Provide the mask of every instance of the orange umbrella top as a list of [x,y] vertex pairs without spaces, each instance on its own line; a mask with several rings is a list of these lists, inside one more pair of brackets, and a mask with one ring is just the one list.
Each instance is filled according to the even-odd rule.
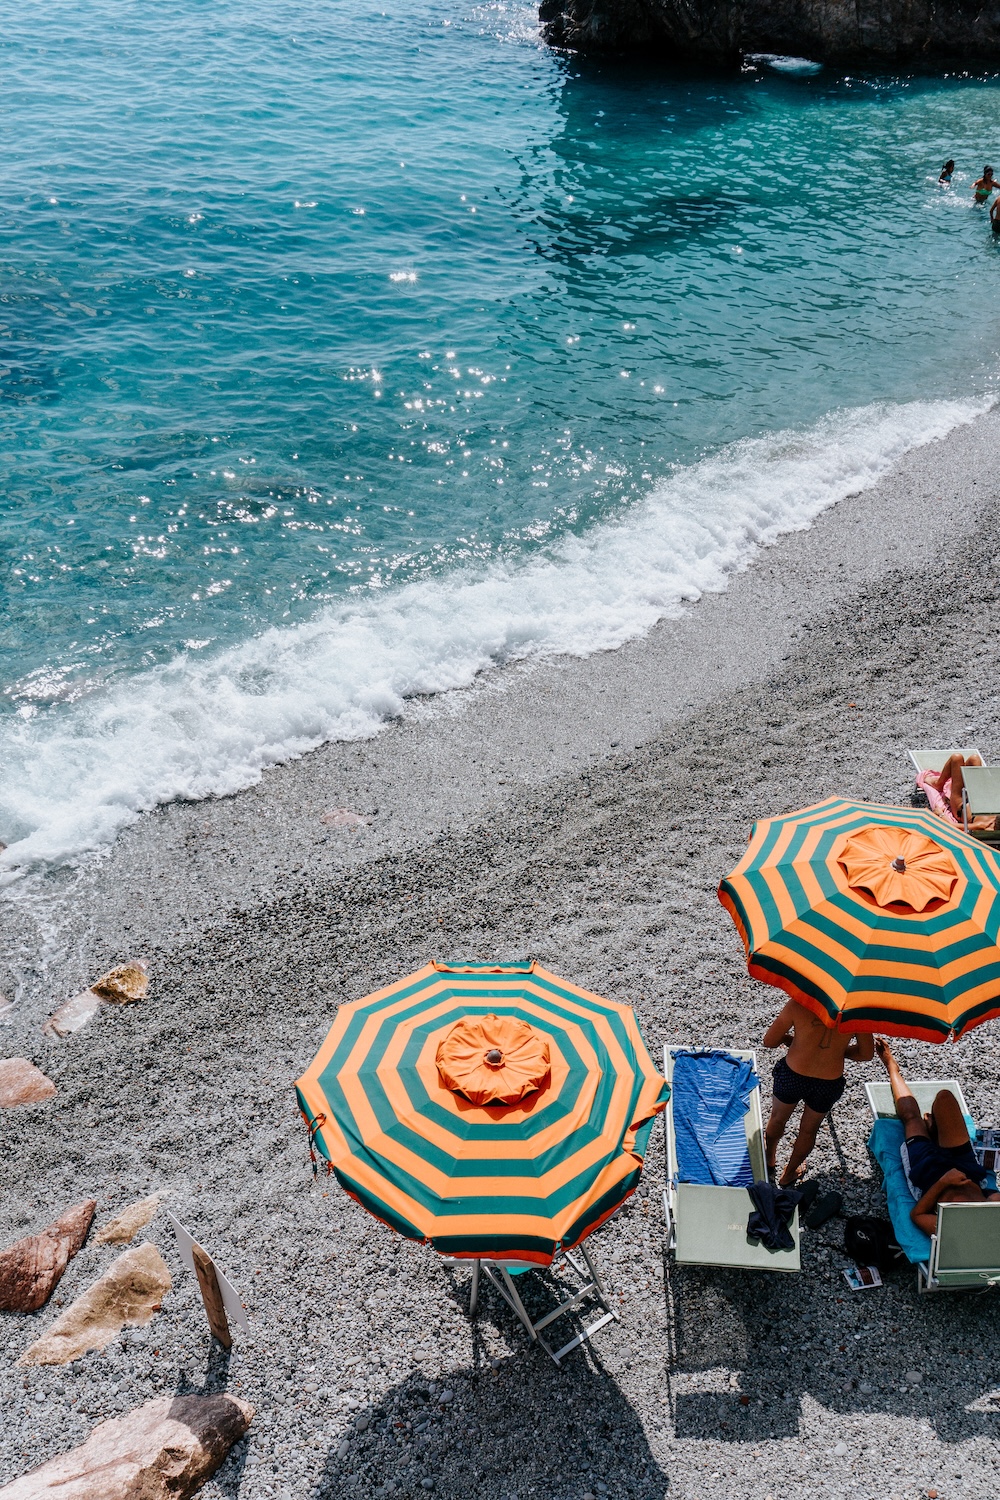
[[572,1247],[610,1216],[637,1185],[652,1122],[668,1094],[646,1050],[632,1008],[602,998],[530,962],[506,965],[433,963],[362,1000],[342,1006],[320,1052],[298,1083],[299,1101],[317,1148],[348,1192],[385,1223],[448,1254],[528,1260],[547,1265],[561,1249]]
[[991,850],[929,812],[831,798],[815,806],[754,824],[746,854],[720,884],[719,895],[743,938],[751,975],[779,987],[840,1029],[914,1036],[933,1041],[953,1039],[1000,1012],[1000,862]]

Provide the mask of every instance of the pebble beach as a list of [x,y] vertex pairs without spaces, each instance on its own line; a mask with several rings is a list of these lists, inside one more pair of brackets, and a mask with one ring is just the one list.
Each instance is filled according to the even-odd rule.
[[[135,1200],[161,1192],[164,1206],[140,1236],[162,1250],[173,1284],[152,1322],[63,1367],[19,1367],[19,1356],[116,1255],[90,1237],[41,1313],[0,1316],[0,1486],[85,1438],[96,1422],[160,1395],[228,1391],[254,1406],[252,1426],[202,1493],[209,1500],[339,1500],[343,1496],[502,1500],[915,1500],[998,1494],[997,1294],[918,1296],[909,1270],[862,1294],[846,1288],[841,1220],[804,1234],[799,1276],[672,1268],[664,1249],[662,1127],[655,1126],[640,1190],[591,1243],[618,1318],[556,1369],[487,1288],[476,1321],[467,1318],[468,1274],[379,1225],[323,1176],[314,1181],[292,1085],[319,1047],[339,1006],[434,958],[504,960],[527,956],[635,1009],[654,1058],[668,1041],[756,1046],[781,997],[747,977],[741,945],[715,894],[756,818],[839,794],[899,804],[909,801],[908,743],[977,743],[994,759],[1000,730],[1000,487],[994,475],[1000,420],[992,414],[903,460],[876,489],[848,499],[646,639],[582,662],[559,660],[494,673],[466,692],[414,703],[375,740],[330,746],[275,770],[234,798],[169,806],[128,828],[108,855],[45,884],[13,886],[0,913],[0,990],[15,1002],[0,1019],[0,1055],[28,1057],[56,1083],[56,1097],[0,1119],[0,1247],[37,1229],[80,1199],[97,1198],[96,1229]],[[867,1156],[863,1083],[875,1064],[852,1069],[847,1094],[820,1136],[810,1173],[845,1197],[845,1213],[885,1212]],[[1000,1033],[993,1021],[946,1050],[901,1043],[905,1072],[959,1078],[978,1121],[997,1121]],[[184,1270],[164,1209],[190,1228],[241,1293],[251,1325],[228,1354],[210,1340],[195,1280]],[[104,968],[133,956],[147,960],[150,992],[139,1004],[103,1007],[85,1029],[60,1041],[42,1036],[45,1017]],[[338,807],[357,814],[353,823],[323,817]]]

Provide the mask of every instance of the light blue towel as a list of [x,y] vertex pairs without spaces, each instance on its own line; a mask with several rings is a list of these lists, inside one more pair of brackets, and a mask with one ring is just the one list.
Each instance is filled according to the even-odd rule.
[[[898,1244],[912,1264],[927,1261],[932,1246],[929,1237],[913,1224],[910,1214],[915,1201],[910,1190],[902,1163],[901,1150],[904,1139],[903,1125],[898,1119],[880,1118],[874,1122],[867,1146],[883,1171],[888,1210]],[[988,1176],[983,1184],[986,1191],[996,1191],[995,1178]],[[965,1116],[971,1137],[975,1137],[975,1126],[970,1117]]]
[[751,1063],[717,1049],[674,1053],[671,1104],[680,1181],[698,1184],[746,1187],[753,1182],[744,1121],[758,1079]]
[[912,1222],[910,1215],[914,1202],[904,1173],[900,1151],[904,1138],[903,1124],[897,1119],[879,1118],[874,1123],[867,1145],[883,1171],[888,1210],[897,1242],[912,1264],[928,1261],[931,1248],[930,1239]]

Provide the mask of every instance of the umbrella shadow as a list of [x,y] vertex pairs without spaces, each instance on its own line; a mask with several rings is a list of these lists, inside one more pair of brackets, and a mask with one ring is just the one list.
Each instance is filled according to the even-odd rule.
[[[553,1500],[575,1500],[588,1491],[601,1500],[608,1491],[627,1500],[662,1500],[670,1485],[651,1449],[641,1422],[628,1397],[596,1358],[594,1344],[574,1353],[559,1367],[539,1348],[530,1344],[523,1328],[494,1292],[482,1293],[480,1318],[491,1326],[491,1346],[475,1323],[471,1361],[431,1381],[417,1372],[387,1391],[379,1402],[363,1408],[331,1444],[324,1467],[311,1492],[311,1500],[340,1500],[345,1493],[397,1500],[435,1495],[436,1500],[463,1500],[472,1492],[483,1500],[528,1500],[533,1494]],[[467,1285],[453,1291],[463,1310],[467,1305]],[[500,1357],[495,1352],[498,1332],[509,1347]],[[532,1312],[537,1292],[524,1294]]]
[[839,1269],[851,1260],[833,1241],[804,1236],[802,1274],[755,1273],[671,1266],[668,1278],[670,1345],[669,1404],[677,1438],[743,1443],[798,1437],[804,1397],[833,1413],[924,1421],[944,1444],[1000,1435],[1000,1394],[993,1373],[978,1353],[990,1348],[998,1310],[995,1292],[918,1295],[910,1268],[886,1275],[884,1288],[858,1294],[850,1291]]

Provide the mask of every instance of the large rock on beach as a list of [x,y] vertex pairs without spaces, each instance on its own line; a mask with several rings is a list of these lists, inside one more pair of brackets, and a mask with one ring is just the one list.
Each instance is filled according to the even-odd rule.
[[157,1194],[131,1204],[107,1224],[101,1228],[95,1236],[95,1244],[128,1244],[142,1228],[146,1227],[153,1219],[160,1205],[161,1195]]
[[84,1243],[96,1210],[96,1200],[91,1199],[72,1207],[38,1233],[24,1238],[0,1253],[0,1311],[35,1312],[44,1305],[62,1276],[69,1261]]
[[92,984],[91,989],[104,1001],[119,1004],[133,1003],[144,998],[148,992],[149,981],[146,960],[133,960],[108,972]]
[[26,1058],[9,1058],[0,1060],[0,1106],[10,1108],[42,1102],[54,1096],[57,1092],[56,1085],[37,1067]]
[[0,1500],[185,1500],[197,1492],[221,1464],[232,1445],[244,1435],[255,1412],[250,1405],[226,1394],[160,1397],[122,1416],[98,1424],[84,1443],[0,1488]]
[[141,1326],[147,1324],[158,1310],[171,1286],[169,1271],[158,1249],[146,1243],[123,1252],[99,1279],[95,1282],[60,1315],[41,1338],[28,1348],[19,1361],[21,1366],[65,1364],[94,1349],[103,1349],[124,1325]]
[[953,0],[947,5],[929,5],[926,0],[541,0],[539,13],[548,42],[583,52],[632,53],[659,51],[668,59],[735,65],[748,54],[788,54],[830,63],[892,65],[912,60],[929,67],[962,60],[981,63],[1000,57],[1000,3],[996,0]]
[[54,1038],[61,1039],[83,1028],[104,1003],[119,1004],[134,1003],[144,998],[148,992],[149,979],[145,960],[136,959],[109,971],[98,979],[88,988],[74,995],[55,1011],[43,1028],[45,1034]]

